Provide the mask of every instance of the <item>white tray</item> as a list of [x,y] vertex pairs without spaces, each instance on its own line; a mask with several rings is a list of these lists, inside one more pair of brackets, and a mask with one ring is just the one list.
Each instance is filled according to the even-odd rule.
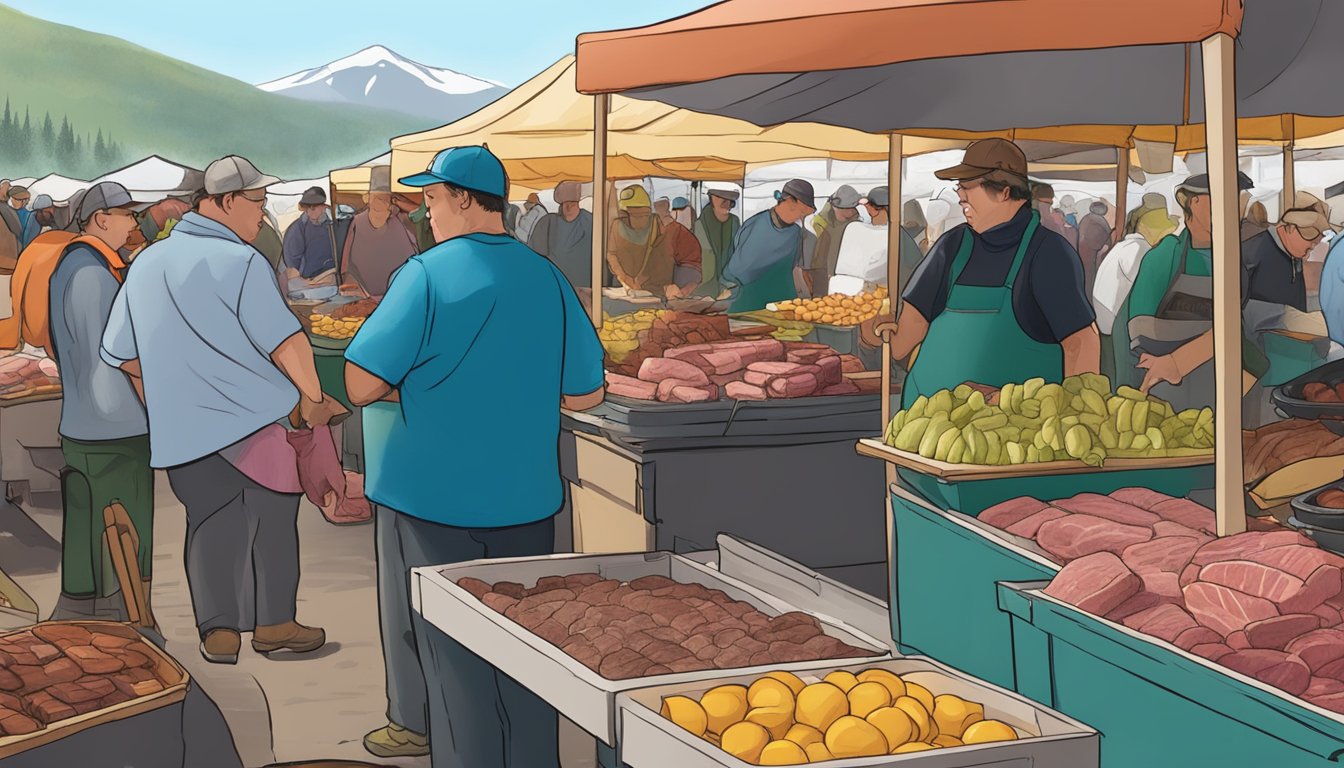
[[[912,766],[931,768],[1096,768],[1100,763],[1098,733],[1086,725],[1034,703],[1017,694],[975,679],[926,657],[909,657],[873,663],[845,663],[809,662],[780,666],[810,683],[819,681],[832,670],[860,671],[877,667],[889,670],[928,688],[935,695],[949,693],[984,705],[986,717],[1000,720],[1031,736],[1012,741],[929,751],[907,755],[835,760],[816,764],[830,768],[879,768]],[[750,684],[758,675],[736,674],[690,683],[678,683],[628,691],[618,697],[620,763],[631,768],[687,768],[691,766],[723,766],[727,768],[751,768],[747,764],[664,719],[659,713],[663,697],[673,695],[699,696],[711,688],[725,684]]]
[[[555,555],[547,557],[487,560],[412,569],[412,603],[427,621],[546,701],[563,715],[610,747],[616,743],[616,693],[657,684],[690,683],[723,675],[729,671],[716,669],[615,681],[604,678],[552,644],[491,609],[455,583],[467,575],[491,583],[507,580],[533,586],[540,577],[590,573],[624,581],[659,574],[682,583],[696,583],[724,591],[729,597],[749,603],[771,616],[801,609],[818,617],[826,633],[856,647],[872,649],[871,660],[890,658],[889,641],[879,641],[832,614],[820,599],[792,601],[765,592],[759,586],[769,584],[768,569],[758,563],[750,568],[757,587],[737,579],[733,572],[739,559],[728,558],[722,571],[668,552],[607,555]],[[743,674],[774,669],[777,665],[745,668]],[[833,583],[824,591],[850,590]]]

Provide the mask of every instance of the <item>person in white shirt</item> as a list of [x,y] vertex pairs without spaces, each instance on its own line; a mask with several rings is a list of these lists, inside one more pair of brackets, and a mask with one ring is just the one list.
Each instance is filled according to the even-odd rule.
[[[1092,295],[1092,301],[1102,339],[1102,352],[1103,370],[1115,359],[1110,348],[1112,341],[1112,330],[1120,310],[1130,293],[1146,253],[1167,235],[1176,231],[1179,220],[1162,209],[1148,211],[1137,220],[1135,233],[1126,236],[1109,250],[1097,269]],[[1114,371],[1102,371],[1113,377]]]
[[[887,284],[887,258],[890,203],[888,186],[879,186],[870,191],[868,195],[860,200],[860,204],[867,214],[867,220],[853,222],[846,227],[842,238],[834,274],[828,286],[829,292],[856,295],[873,287]],[[905,285],[922,259],[920,248],[903,228],[900,233],[900,266],[901,284]]]

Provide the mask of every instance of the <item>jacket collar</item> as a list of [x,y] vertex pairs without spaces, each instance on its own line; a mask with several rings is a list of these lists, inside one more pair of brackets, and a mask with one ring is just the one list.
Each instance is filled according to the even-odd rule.
[[225,240],[241,245],[247,245],[240,237],[226,226],[216,221],[195,212],[188,212],[174,228],[169,237],[180,232],[189,235]]

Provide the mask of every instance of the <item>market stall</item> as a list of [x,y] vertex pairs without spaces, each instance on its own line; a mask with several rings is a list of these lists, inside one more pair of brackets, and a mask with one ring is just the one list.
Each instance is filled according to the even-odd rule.
[[61,403],[61,383],[54,362],[36,348],[0,352],[0,477],[7,499],[50,507],[59,506],[59,471],[64,462],[60,454],[59,426]]
[[[1130,141],[1162,134],[1174,146],[1184,134],[1207,146],[1213,204],[1214,410],[1179,412],[1139,393],[1088,382],[1015,382],[978,391],[943,390],[882,421],[887,433],[859,450],[887,461],[894,484],[892,628],[902,644],[1024,693],[1100,729],[1107,763],[1172,762],[1315,764],[1335,758],[1343,732],[1334,667],[1307,647],[1337,629],[1338,567],[1324,547],[1332,532],[1248,515],[1242,458],[1238,270],[1217,267],[1239,262],[1235,143],[1262,131],[1297,134],[1306,124],[1327,125],[1344,105],[1307,96],[1324,85],[1322,63],[1335,60],[1328,33],[1343,23],[1338,10],[1313,3],[1131,3],[1086,21],[1045,0],[1033,3],[841,3],[820,14],[800,3],[727,2],[653,27],[580,36],[578,87],[592,93],[618,93],[769,124],[803,119],[891,134],[891,185],[897,198],[903,135],[946,130],[1003,131],[1012,126],[1130,126]],[[1271,550],[1265,576],[1314,581],[1313,590],[1263,595],[1231,561],[1261,557]],[[722,56],[699,58],[673,75],[652,65],[668,50],[706,47],[725,51]],[[995,581],[1051,579],[1044,593],[996,590]],[[771,55],[725,42],[752,33],[772,36]],[[1201,486],[1212,487],[1211,510],[1184,497]],[[1317,376],[1315,396],[1336,395],[1333,378]],[[956,37],[911,35],[909,29],[959,29]],[[1051,87],[1043,90],[1029,73],[1049,71]],[[1055,99],[1061,93],[1098,94],[1099,98]],[[945,83],[958,83],[957,99],[946,99]],[[900,37],[899,50],[876,43]],[[1327,570],[1292,565],[1298,558]]]

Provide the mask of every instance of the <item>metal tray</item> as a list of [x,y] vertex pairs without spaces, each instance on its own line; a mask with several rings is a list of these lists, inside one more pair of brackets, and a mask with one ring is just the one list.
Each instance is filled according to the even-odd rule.
[[1272,404],[1284,414],[1290,417],[1320,421],[1335,434],[1344,435],[1344,403],[1313,403],[1303,398],[1303,388],[1310,383],[1320,382],[1332,387],[1344,381],[1344,359],[1323,365],[1273,389],[1271,395]]
[[1305,526],[1338,531],[1344,536],[1344,509],[1332,509],[1320,506],[1316,502],[1317,496],[1330,489],[1344,489],[1344,478],[1295,497],[1290,503],[1295,519]]
[[[821,764],[833,768],[895,768],[902,765],[923,768],[1091,768],[1099,765],[1099,734],[1087,726],[1032,702],[1019,695],[976,679],[924,657],[909,657],[876,663],[839,665],[820,661],[781,666],[809,682],[816,682],[833,670],[856,672],[878,667],[913,679],[936,695],[950,693],[984,705],[986,717],[1002,720],[1030,736],[1018,740],[920,752],[907,755],[833,760]],[[749,765],[673,724],[658,714],[663,697],[673,695],[699,696],[712,687],[727,684],[750,684],[757,676],[733,675],[690,683],[673,684],[624,692],[619,698],[620,718],[620,762],[630,768],[679,768],[709,765],[744,768]]]
[[[616,695],[621,692],[658,684],[689,683],[721,676],[729,672],[719,669],[616,681],[605,679],[552,644],[489,608],[457,585],[456,580],[467,575],[489,582],[505,580],[532,585],[542,576],[597,572],[607,578],[626,580],[657,574],[685,583],[700,583],[747,602],[771,616],[801,609],[820,618],[826,633],[856,646],[873,650],[869,661],[890,658],[891,647],[832,614],[843,605],[830,598],[832,593],[861,594],[831,581],[824,594],[791,593],[792,601],[767,592],[771,583],[786,584],[823,578],[799,572],[780,559],[773,576],[763,573],[759,562],[747,571],[753,583],[737,579],[733,573],[746,564],[739,559],[724,560],[720,569],[712,568],[687,557],[664,552],[611,555],[555,555],[547,557],[477,561],[454,565],[412,569],[412,599],[415,609],[458,642],[541,697],[563,715],[606,745],[616,745]],[[748,668],[742,673],[765,672],[779,665]],[[858,620],[871,626],[871,614]]]

